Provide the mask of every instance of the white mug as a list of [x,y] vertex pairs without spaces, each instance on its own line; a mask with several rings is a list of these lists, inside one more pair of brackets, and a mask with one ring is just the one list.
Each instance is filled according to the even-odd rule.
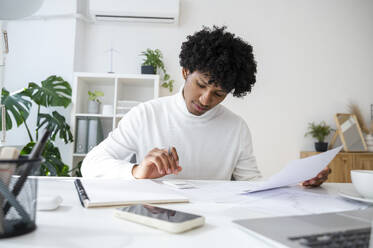
[[361,195],[366,198],[373,199],[373,170],[351,170],[351,179],[354,186],[357,192]]

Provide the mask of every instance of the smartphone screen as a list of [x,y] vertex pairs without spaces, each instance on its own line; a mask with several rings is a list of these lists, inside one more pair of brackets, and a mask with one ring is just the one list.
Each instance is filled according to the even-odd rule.
[[133,205],[121,208],[118,208],[118,210],[135,214],[148,217],[157,219],[169,222],[178,223],[188,221],[194,219],[202,217],[200,216],[191,214],[179,211],[172,210],[153,206],[140,204],[138,205]]

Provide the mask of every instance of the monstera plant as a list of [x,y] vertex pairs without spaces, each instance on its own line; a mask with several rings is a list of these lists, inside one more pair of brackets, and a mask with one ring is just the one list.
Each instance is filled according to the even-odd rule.
[[[71,102],[71,87],[67,81],[60,77],[54,75],[41,82],[41,86],[32,82],[28,83],[28,87],[13,93],[9,93],[4,87],[2,90],[2,98],[1,103],[6,107],[6,130],[13,129],[14,123],[18,126],[24,125],[28,134],[30,141],[27,145],[23,147],[21,154],[25,155],[29,154],[39,138],[39,134],[44,127],[52,131],[50,139],[46,145],[42,155],[44,159],[40,167],[41,175],[48,175],[69,176],[69,166],[63,163],[59,149],[54,144],[57,138],[62,139],[65,144],[73,141],[73,137],[69,126],[66,122],[65,117],[58,113],[55,109],[62,108],[67,108]],[[37,105],[36,127],[34,132],[32,133],[27,122],[33,103]],[[2,123],[0,119],[0,129]]]

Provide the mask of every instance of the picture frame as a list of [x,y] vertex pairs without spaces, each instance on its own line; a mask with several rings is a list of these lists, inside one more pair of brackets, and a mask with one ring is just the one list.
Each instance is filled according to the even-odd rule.
[[337,128],[335,133],[330,142],[329,148],[338,147],[336,146],[343,145],[344,152],[363,152],[367,151],[367,146],[365,142],[363,134],[360,127],[357,119],[355,115],[342,113],[338,113],[334,116]]

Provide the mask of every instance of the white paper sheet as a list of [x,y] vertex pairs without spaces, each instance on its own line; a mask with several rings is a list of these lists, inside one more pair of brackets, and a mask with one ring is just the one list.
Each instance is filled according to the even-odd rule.
[[225,199],[241,199],[246,197],[241,195],[241,193],[248,188],[252,187],[252,182],[244,181],[215,181],[211,180],[207,181],[191,180],[182,180],[188,182],[188,184],[194,186],[194,187],[183,189],[177,189],[171,186],[165,185],[164,186],[176,191],[181,194],[185,196],[192,201],[197,202],[211,202],[215,203]]
[[281,171],[270,178],[266,181],[258,182],[254,184],[254,187],[247,190],[244,192],[249,193],[277,188],[297,184],[306,180],[308,180],[314,177],[328,165],[334,158],[342,148],[342,145],[334,149],[309,157],[292,161],[287,164]]
[[88,207],[101,206],[105,206],[124,205],[138,203],[161,203],[184,202],[188,202],[187,198],[168,188],[149,179],[128,180],[118,179],[82,179],[82,184],[89,198]]
[[[269,191],[264,191],[246,195],[241,199],[239,203],[248,209],[268,215],[279,216],[293,215],[314,214],[354,210],[367,208],[367,204],[351,201],[347,201],[338,196],[308,192],[297,187],[292,187],[288,188],[280,188]],[[237,202],[237,199],[229,198],[231,199],[225,199],[224,203]]]
[[257,213],[261,213],[265,216],[280,216],[291,215],[314,214],[330,212],[344,211],[367,208],[368,204],[361,203],[354,201],[348,201],[336,195],[331,195],[324,193],[317,193],[311,192],[299,186],[273,189],[275,190],[262,191],[250,194],[242,194],[238,193],[251,186],[253,182],[235,181],[200,181],[188,180],[188,183],[192,184],[196,187],[187,189],[173,189],[188,198],[192,202],[231,204],[238,208]]

